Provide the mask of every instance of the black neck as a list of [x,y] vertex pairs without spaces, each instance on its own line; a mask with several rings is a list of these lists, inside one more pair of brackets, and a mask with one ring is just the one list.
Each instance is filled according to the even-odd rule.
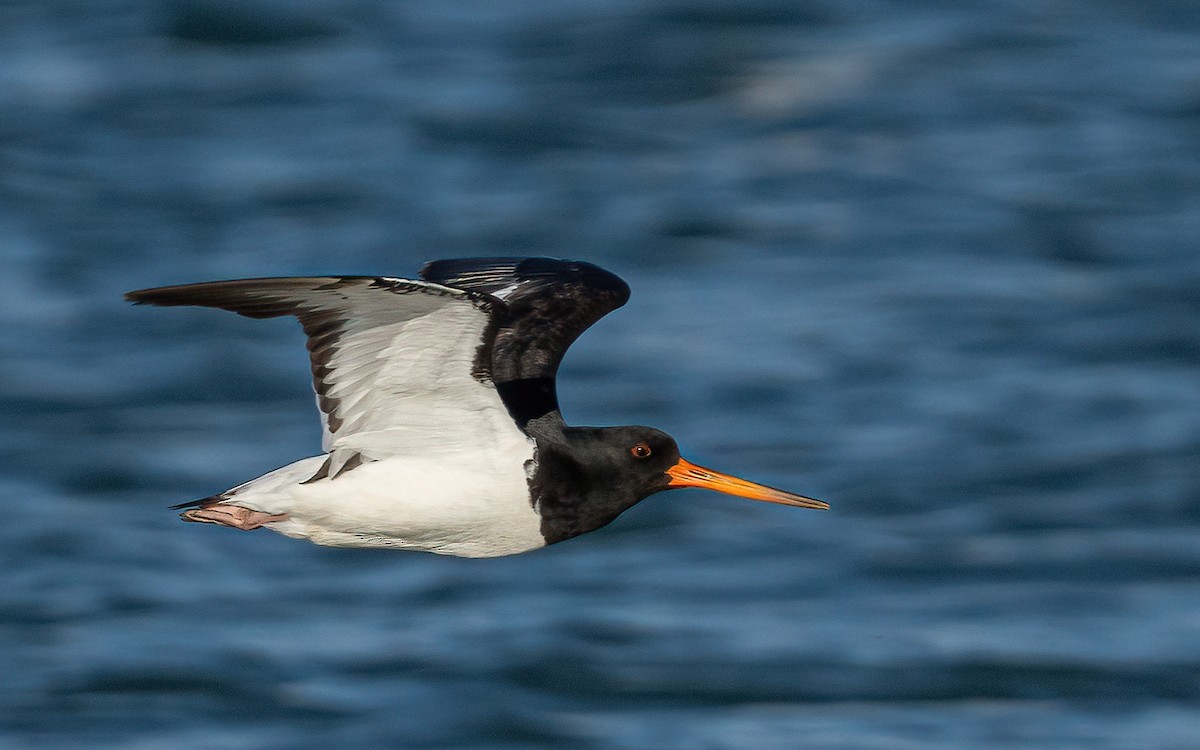
[[570,428],[563,423],[560,413],[556,410],[528,423],[525,429],[537,443],[536,469],[529,481],[532,501],[542,518],[541,532],[547,543],[551,544],[583,534],[606,525],[643,498],[635,490],[613,485],[613,475],[597,475],[597,467],[588,463],[589,447],[599,430],[592,428]]

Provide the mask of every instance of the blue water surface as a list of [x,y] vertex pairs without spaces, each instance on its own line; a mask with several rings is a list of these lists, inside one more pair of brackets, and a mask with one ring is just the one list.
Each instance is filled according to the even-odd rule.
[[[1197,748],[1200,726],[1200,17],[1190,1],[936,2],[737,0],[406,0],[105,0],[15,3],[0,5],[0,740],[3,748],[998,748]],[[603,530],[537,553],[491,561],[321,548],[274,535],[181,524],[166,505],[214,493],[320,449],[302,336],[291,320],[252,321],[217,311],[129,308],[120,293],[158,284],[276,274],[410,274],[430,258],[500,253],[589,259],[627,278],[635,296],[574,346],[559,377],[566,418],[577,424],[649,423],[673,433],[692,460],[830,501],[825,514],[688,491],[652,497]]]

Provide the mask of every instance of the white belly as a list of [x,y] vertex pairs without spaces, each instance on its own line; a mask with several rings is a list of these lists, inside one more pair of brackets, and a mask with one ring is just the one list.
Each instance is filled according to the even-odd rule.
[[240,487],[230,503],[274,514],[287,514],[288,520],[267,524],[274,531],[323,545],[349,547],[392,547],[468,557],[502,556],[528,551],[546,545],[540,531],[541,519],[530,503],[525,462],[533,457],[532,443],[488,456],[476,454],[465,456],[443,455],[417,459],[399,456],[362,464],[337,477],[303,484],[324,461],[324,456],[305,459]]

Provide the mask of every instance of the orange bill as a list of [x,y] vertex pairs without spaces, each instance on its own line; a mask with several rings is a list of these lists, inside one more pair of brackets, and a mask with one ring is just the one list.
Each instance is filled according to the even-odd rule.
[[702,467],[681,459],[666,472],[671,478],[668,486],[672,488],[695,487],[713,490],[731,495],[791,506],[818,509],[828,509],[829,505],[824,502],[751,482]]

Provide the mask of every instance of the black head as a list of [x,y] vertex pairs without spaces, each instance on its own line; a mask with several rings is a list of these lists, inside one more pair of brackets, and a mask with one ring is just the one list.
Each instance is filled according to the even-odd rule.
[[692,464],[681,457],[676,442],[670,435],[651,427],[628,426],[603,428],[563,428],[550,435],[537,435],[538,451],[537,470],[530,482],[534,501],[543,519],[542,530],[549,544],[605,526],[622,512],[650,495],[664,490],[687,487],[699,487],[748,498],[800,507],[828,508],[823,502],[753,483]]
[[572,441],[575,456],[588,476],[590,484],[602,489],[609,496],[628,501],[627,507],[652,494],[669,488],[670,477],[667,473],[681,458],[676,441],[669,435],[654,428],[638,426],[603,428],[581,428]]

